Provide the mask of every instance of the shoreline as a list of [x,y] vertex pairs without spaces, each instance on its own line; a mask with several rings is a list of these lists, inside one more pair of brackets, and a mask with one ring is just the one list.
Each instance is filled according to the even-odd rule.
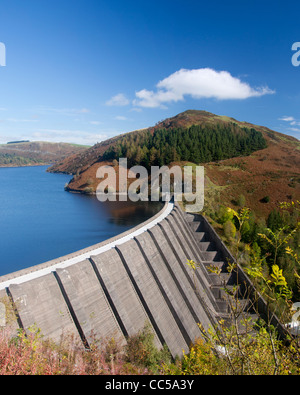
[[34,164],[18,165],[0,165],[0,169],[3,168],[15,168],[30,167],[47,166],[51,166],[54,164],[44,163],[40,163],[38,164]]

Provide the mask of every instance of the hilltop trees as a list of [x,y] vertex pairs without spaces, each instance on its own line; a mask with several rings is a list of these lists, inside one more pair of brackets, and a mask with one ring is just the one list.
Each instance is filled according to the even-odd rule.
[[103,155],[102,160],[111,160],[126,157],[130,165],[142,165],[146,167],[154,165],[162,166],[177,161],[188,161],[196,163],[202,163],[230,158],[232,157],[248,155],[255,151],[266,147],[266,142],[261,133],[253,128],[240,128],[236,124],[232,123],[227,125],[196,125],[186,128],[157,129],[152,134],[149,130],[145,130],[125,135],[106,151]]

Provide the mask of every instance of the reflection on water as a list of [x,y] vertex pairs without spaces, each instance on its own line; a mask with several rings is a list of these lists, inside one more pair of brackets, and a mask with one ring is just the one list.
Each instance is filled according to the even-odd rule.
[[163,207],[163,203],[159,202],[134,202],[129,201],[125,202],[105,202],[99,203],[104,205],[105,209],[109,212],[110,216],[108,220],[109,223],[113,224],[129,226],[135,226],[145,221],[156,214]]

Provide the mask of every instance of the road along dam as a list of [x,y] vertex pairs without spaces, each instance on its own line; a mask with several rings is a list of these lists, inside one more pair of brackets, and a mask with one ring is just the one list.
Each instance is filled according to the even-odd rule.
[[[183,212],[177,204],[166,202],[162,210],[146,222],[112,239],[55,260],[4,276],[0,277],[0,300],[6,299],[12,306],[16,314],[18,326],[26,331],[33,326],[38,327],[44,336],[59,342],[62,335],[70,333],[87,348],[93,338],[104,339],[115,338],[125,344],[128,337],[137,333],[147,323],[152,326],[157,346],[167,345],[173,357],[182,355],[182,350],[188,351],[190,345],[196,338],[203,337],[202,331],[216,325],[221,318],[230,322],[230,309],[223,290],[224,282],[229,286],[236,284],[238,278],[240,285],[238,297],[243,301],[243,292],[251,283],[240,267],[234,273],[228,274],[226,268],[227,262],[235,260],[210,225],[203,216]],[[260,297],[256,302],[263,317],[266,313],[266,305]],[[221,268],[221,275],[213,274],[207,269],[211,265]],[[191,259],[198,264],[196,271],[186,263]],[[244,306],[248,314],[253,313],[252,309],[248,309],[249,299]]]

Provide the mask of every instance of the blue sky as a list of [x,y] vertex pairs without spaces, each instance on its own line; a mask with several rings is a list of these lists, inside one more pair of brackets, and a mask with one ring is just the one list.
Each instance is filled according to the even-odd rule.
[[0,40],[6,48],[6,67],[0,67],[0,143],[22,139],[71,142],[85,144],[92,144],[118,134],[150,126],[161,120],[189,109],[199,109],[257,124],[300,138],[300,67],[292,66],[292,44],[300,41],[300,27],[299,23],[300,5],[298,1],[265,1],[249,0],[238,1],[154,0],[148,1],[126,0],[0,0]]

